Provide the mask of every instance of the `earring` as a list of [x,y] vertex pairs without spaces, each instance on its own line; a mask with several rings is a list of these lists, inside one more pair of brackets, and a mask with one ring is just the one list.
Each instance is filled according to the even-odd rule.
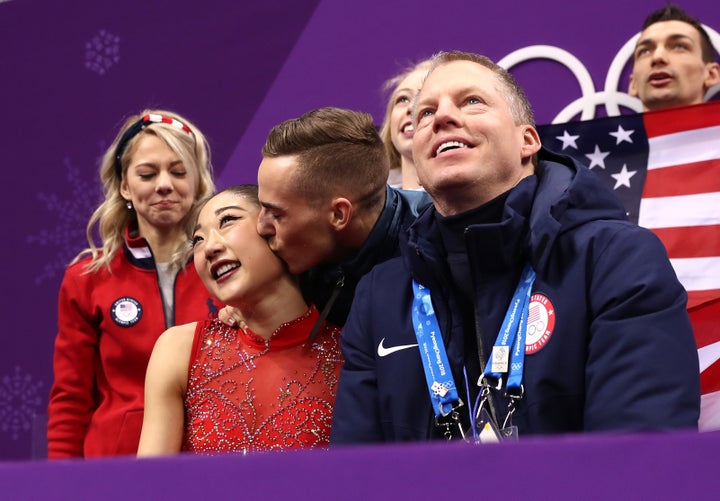
[[126,206],[128,210],[132,210],[133,208],[132,202],[128,200],[126,202]]

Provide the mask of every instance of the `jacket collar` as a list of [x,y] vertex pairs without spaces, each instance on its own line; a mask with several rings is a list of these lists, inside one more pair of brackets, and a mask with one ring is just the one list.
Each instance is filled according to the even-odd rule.
[[319,265],[310,270],[310,274],[323,276],[325,281],[329,283],[334,283],[342,276],[349,277],[353,281],[357,281],[368,272],[374,265],[398,255],[399,234],[417,218],[418,214],[431,205],[431,201],[426,192],[401,190],[386,186],[385,204],[376,222],[366,240],[356,254],[350,259],[342,263],[333,265]]
[[151,250],[147,242],[144,238],[137,235],[137,229],[130,224],[125,228],[125,238],[124,253],[128,260],[134,265],[140,268],[150,270],[155,268],[154,258]]
[[[524,179],[509,192],[501,221],[494,224],[481,224],[468,227],[466,235],[471,236],[469,252],[473,252],[475,265],[491,270],[529,259],[537,271],[546,267],[550,251],[559,235],[577,226],[596,219],[626,219],[624,208],[614,193],[603,186],[593,173],[570,158],[542,149],[539,153],[539,163],[534,175]],[[403,237],[404,243],[401,247],[407,263],[413,271],[413,275],[420,279],[427,269],[444,269],[444,251],[440,242],[436,219],[437,215],[434,207],[421,215]]]

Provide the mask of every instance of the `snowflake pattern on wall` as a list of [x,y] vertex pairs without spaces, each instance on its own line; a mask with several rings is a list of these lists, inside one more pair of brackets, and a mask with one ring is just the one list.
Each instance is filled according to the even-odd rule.
[[85,46],[85,67],[90,70],[103,76],[110,68],[118,63],[120,59],[119,53],[120,37],[112,34],[102,29],[98,34],[93,37]]
[[99,193],[98,181],[90,181],[91,176],[82,176],[77,168],[66,158],[64,162],[66,169],[66,179],[71,188],[70,195],[61,197],[54,193],[48,194],[40,192],[36,196],[45,206],[52,217],[50,226],[26,237],[27,243],[50,247],[52,252],[34,279],[36,285],[62,274],[69,263],[81,249],[87,247],[86,242],[85,229],[90,216],[97,205]]
[[43,400],[39,390],[43,387],[43,381],[35,381],[31,375],[22,371],[20,367],[16,366],[13,374],[3,376],[0,382],[0,431],[9,434],[13,440],[17,440],[22,433],[29,432],[32,428],[34,419],[39,413]]

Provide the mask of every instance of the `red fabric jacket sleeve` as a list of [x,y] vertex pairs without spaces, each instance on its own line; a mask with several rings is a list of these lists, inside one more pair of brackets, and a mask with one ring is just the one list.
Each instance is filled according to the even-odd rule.
[[89,311],[90,281],[81,279],[79,266],[75,265],[67,270],[60,289],[58,304],[58,334],[55,342],[54,361],[54,382],[51,389],[48,410],[48,458],[82,457],[85,435],[91,418],[96,406],[94,397],[95,367],[99,338],[96,315],[100,312]]

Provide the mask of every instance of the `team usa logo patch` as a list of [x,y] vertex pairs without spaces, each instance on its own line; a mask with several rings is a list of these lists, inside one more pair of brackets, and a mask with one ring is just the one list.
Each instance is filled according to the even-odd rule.
[[112,318],[118,326],[127,327],[135,325],[141,318],[143,312],[142,307],[138,301],[131,297],[121,297],[112,304],[110,312]]
[[536,353],[546,345],[550,338],[553,332],[555,324],[555,309],[548,297],[540,293],[536,293],[531,296],[530,300],[527,323],[525,354],[531,354]]

